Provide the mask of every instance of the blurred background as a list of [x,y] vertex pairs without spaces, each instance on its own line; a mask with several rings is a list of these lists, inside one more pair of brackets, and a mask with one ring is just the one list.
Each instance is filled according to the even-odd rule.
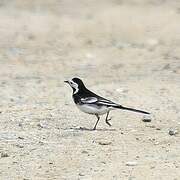
[[[180,11],[180,5],[179,1],[158,0],[104,0],[100,1],[90,0],[85,1],[81,0],[76,1],[70,0],[46,0],[48,1],[34,0],[30,1],[16,0],[5,1],[0,0],[0,17],[1,21],[0,30],[1,34],[0,45],[0,61],[2,69],[1,76],[8,78],[7,74],[13,78],[27,77],[52,78],[56,77],[61,78],[75,76],[85,77],[90,79],[98,77],[96,81],[106,78],[105,81],[112,78],[116,80],[125,80],[129,74],[128,80],[134,76],[147,76],[152,75],[158,78],[157,73],[164,68],[168,70],[168,62],[174,68],[173,71],[177,71],[174,66],[179,62],[179,49],[180,37],[178,20]],[[166,74],[162,70],[161,75]]]
[[[65,150],[54,145],[49,145],[48,142],[62,142],[62,138],[73,137],[59,128],[64,128],[81,125],[89,127],[93,125],[92,118],[77,111],[71,99],[71,91],[62,81],[74,77],[81,77],[91,89],[103,96],[120,103],[152,112],[155,117],[155,125],[165,128],[163,132],[155,133],[159,139],[165,137],[161,134],[170,127],[179,127],[180,110],[179,108],[180,98],[179,94],[180,84],[180,0],[67,0],[0,0],[0,105],[1,117],[0,124],[1,138],[0,150],[8,154],[9,159],[3,160],[0,169],[5,180],[9,177],[44,177],[49,178],[62,175],[68,177],[69,164],[65,165],[61,158],[61,164],[56,163],[56,167],[51,173],[45,172],[50,167],[45,163],[50,159],[56,162],[56,156],[64,154]],[[127,122],[143,132],[145,127],[137,124],[140,117],[124,113],[115,112],[115,116],[123,121],[113,121],[115,127],[124,127],[128,131]],[[166,180],[172,175],[175,179],[177,172],[167,168],[164,164],[166,159],[160,159],[162,169],[148,174],[149,179],[159,179],[163,173]],[[104,170],[107,177],[111,177],[111,173],[115,172],[118,178],[122,166],[121,161],[118,167],[109,171]],[[138,148],[134,145],[128,145],[128,151],[136,152]],[[149,167],[152,159],[145,158],[145,166]],[[45,140],[46,148],[42,148],[37,142]],[[27,153],[34,148],[38,150],[30,157]],[[151,147],[151,144],[147,144],[143,141],[140,147]],[[76,178],[76,170],[72,170],[71,179]],[[34,166],[43,166],[45,169],[33,170]],[[153,134],[150,129],[146,133],[148,137]],[[141,178],[140,168],[135,176]],[[91,134],[85,133],[90,139],[95,137]],[[93,177],[98,179],[102,177],[95,173]],[[178,158],[178,156],[171,156],[173,165],[174,159]],[[112,157],[112,165],[118,157]],[[79,142],[79,138],[76,143],[87,141],[82,138]],[[76,163],[81,167],[81,163],[77,159]],[[70,151],[74,150],[74,146],[69,147]],[[68,168],[62,171],[62,165]],[[17,137],[25,138],[24,142]],[[67,159],[72,156],[67,153]],[[126,159],[126,154],[120,158]],[[101,167],[98,163],[93,166]],[[177,145],[173,144],[175,151]],[[116,140],[116,134],[112,135]],[[156,158],[158,154],[154,151]],[[8,174],[10,168],[12,173]],[[93,173],[89,170],[87,174]],[[24,144],[29,144],[26,148]],[[47,130],[42,131],[43,127]],[[28,173],[25,168],[29,169]],[[125,172],[130,173],[124,169]]]

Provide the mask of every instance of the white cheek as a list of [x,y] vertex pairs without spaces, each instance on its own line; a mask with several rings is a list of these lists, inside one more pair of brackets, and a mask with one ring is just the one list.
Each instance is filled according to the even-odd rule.
[[77,86],[75,88],[74,86],[75,90],[74,94],[76,94],[79,90]]
[[79,90],[78,85],[77,84],[73,84],[72,86],[75,90],[74,94],[76,94]]

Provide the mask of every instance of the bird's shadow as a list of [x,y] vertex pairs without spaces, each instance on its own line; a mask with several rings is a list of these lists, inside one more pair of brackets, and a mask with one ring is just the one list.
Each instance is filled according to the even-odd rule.
[[[95,131],[93,132],[100,131],[116,131],[116,129],[105,129],[107,128],[103,129],[105,128],[101,129],[103,128],[99,129],[98,128],[94,130],[95,129],[92,129],[84,127],[76,127],[74,128],[69,128],[69,130],[83,131],[93,131],[91,132]],[[67,128],[66,130],[68,130]]]

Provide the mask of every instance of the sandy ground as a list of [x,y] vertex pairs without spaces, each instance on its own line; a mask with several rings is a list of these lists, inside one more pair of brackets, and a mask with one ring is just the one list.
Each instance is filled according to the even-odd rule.
[[[91,0],[34,0],[28,1],[20,0],[4,1],[0,0],[0,7],[0,98],[0,180],[7,180],[66,180],[89,180],[94,179],[101,180],[180,180],[180,134],[171,137],[168,133],[170,127],[179,131],[180,121],[180,13],[180,0],[103,0],[99,1]],[[107,126],[102,118],[96,131],[80,130],[80,127],[92,128],[96,120],[94,116],[87,115],[79,111],[74,105],[71,97],[72,91],[63,81],[75,76],[81,77],[89,88],[103,96],[127,106],[143,109],[152,112],[151,123],[142,122],[143,115],[122,111],[115,111],[111,112],[112,120],[112,127]]]

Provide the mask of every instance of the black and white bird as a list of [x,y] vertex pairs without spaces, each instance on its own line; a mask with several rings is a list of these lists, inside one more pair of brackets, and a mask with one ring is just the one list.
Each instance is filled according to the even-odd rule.
[[123,106],[115,103],[98,95],[87,89],[81,79],[77,78],[74,78],[71,80],[64,81],[64,82],[69,84],[72,88],[73,90],[73,94],[72,96],[75,103],[78,108],[82,111],[89,114],[95,115],[97,118],[97,122],[96,122],[94,127],[93,130],[95,130],[98,123],[100,119],[100,115],[106,114],[106,118],[105,121],[110,127],[111,125],[109,121],[112,119],[108,119],[109,113],[111,110],[116,109],[127,110],[145,114],[151,114],[148,112],[144,111],[126,107]]

